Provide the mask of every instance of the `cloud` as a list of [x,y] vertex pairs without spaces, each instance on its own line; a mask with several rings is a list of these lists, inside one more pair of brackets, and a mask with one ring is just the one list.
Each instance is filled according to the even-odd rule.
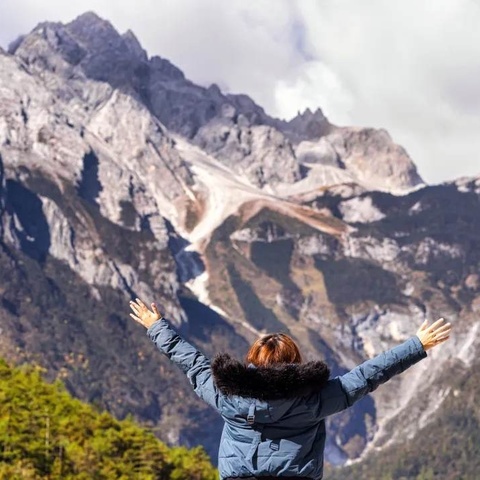
[[5,46],[19,34],[28,32],[40,21],[69,21],[86,10],[92,10],[111,21],[121,32],[132,29],[150,55],[156,54],[169,59],[183,70],[188,78],[203,85],[217,83],[224,91],[248,94],[272,115],[288,118],[307,107],[314,109],[320,106],[333,123],[386,128],[397,142],[407,149],[427,182],[437,182],[465,175],[480,174],[480,139],[476,139],[480,124],[480,28],[480,3],[476,0],[405,0],[398,2],[383,0],[259,0],[255,2],[211,0],[138,0],[134,3],[124,0],[81,0],[77,3],[55,0],[2,0],[2,15],[0,19],[0,45]]
[[320,106],[325,115],[335,119],[336,124],[350,124],[350,112],[354,104],[354,100],[351,93],[336,72],[325,63],[314,60],[301,65],[295,72],[290,72],[283,78],[278,79],[275,83],[275,111],[281,118],[289,118],[307,108],[315,109]]
[[[332,95],[336,98],[327,113],[334,122],[368,125],[387,128],[397,142],[405,146],[419,167],[420,172],[428,181],[436,182],[464,175],[480,174],[480,142],[476,133],[480,126],[480,85],[478,81],[480,70],[480,4],[474,0],[404,0],[400,2],[389,2],[385,0],[339,0],[332,2],[306,0],[298,3],[307,36],[308,49],[312,57],[321,61],[337,80],[330,89],[326,88],[324,95]],[[306,67],[303,81],[306,85],[299,85],[298,89],[307,92],[324,83],[322,69]]]

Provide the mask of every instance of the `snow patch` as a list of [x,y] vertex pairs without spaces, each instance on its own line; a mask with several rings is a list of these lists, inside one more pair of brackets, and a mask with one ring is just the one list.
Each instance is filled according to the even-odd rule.
[[385,214],[378,209],[373,203],[372,199],[369,197],[357,197],[343,202],[339,205],[339,209],[343,216],[343,220],[350,223],[371,223],[385,218]]

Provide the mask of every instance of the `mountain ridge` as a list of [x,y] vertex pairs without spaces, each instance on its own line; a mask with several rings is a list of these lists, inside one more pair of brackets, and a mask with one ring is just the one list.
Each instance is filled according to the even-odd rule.
[[[325,357],[337,374],[409,337],[425,317],[451,316],[459,333],[436,357],[426,382],[427,364],[422,364],[329,423],[327,460],[338,465],[386,445],[396,425],[398,442],[416,433],[407,420],[417,415],[423,426],[435,416],[414,394],[419,390],[440,409],[443,398],[435,400],[435,388],[451,358],[460,359],[467,373],[478,350],[475,319],[480,285],[478,274],[480,243],[477,211],[480,195],[480,178],[463,179],[437,186],[425,186],[407,152],[381,130],[332,126],[320,110],[304,113],[287,122],[272,118],[245,95],[223,95],[218,87],[194,86],[169,60],[147,56],[132,34],[119,35],[107,21],[87,15],[65,25],[45,22],[16,42],[9,53],[0,53],[0,237],[2,269],[8,273],[0,286],[4,331],[0,353],[18,362],[36,359],[44,364],[52,377],[63,375],[69,389],[81,398],[106,406],[119,418],[131,412],[140,420],[156,426],[162,440],[193,445],[199,437],[214,458],[222,422],[192,396],[186,380],[153,351],[117,307],[133,296],[159,301],[178,330],[210,355],[225,349],[242,358],[249,343],[264,331],[284,330],[301,343],[306,358]],[[110,45],[92,55],[85,34],[93,45],[113,37]],[[161,395],[155,378],[162,378]],[[405,390],[402,399],[391,393]],[[98,311],[98,324],[90,316]]]

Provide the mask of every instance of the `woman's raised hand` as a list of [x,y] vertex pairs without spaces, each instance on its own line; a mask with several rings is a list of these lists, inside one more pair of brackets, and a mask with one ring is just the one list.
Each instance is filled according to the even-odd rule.
[[416,334],[420,340],[425,350],[427,350],[440,344],[444,342],[449,338],[451,331],[451,324],[447,322],[442,318],[441,318],[435,322],[431,325],[429,325],[427,319],[423,322]]
[[152,311],[148,309],[148,308],[140,299],[136,298],[136,301],[130,301],[130,307],[133,312],[129,314],[135,321],[148,328],[154,323],[162,317],[162,315],[159,311],[155,303],[151,304]]

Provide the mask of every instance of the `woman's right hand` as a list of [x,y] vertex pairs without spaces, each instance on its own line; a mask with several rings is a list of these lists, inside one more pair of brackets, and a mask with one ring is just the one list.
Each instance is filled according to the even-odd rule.
[[416,334],[423,346],[426,351],[444,342],[449,338],[451,331],[451,324],[447,322],[442,318],[441,318],[429,326],[428,324],[428,320],[425,320],[419,329]]
[[134,313],[130,313],[130,315],[135,321],[143,326],[148,329],[157,321],[162,318],[162,314],[159,312],[158,308],[154,302],[151,305],[152,310],[149,310],[147,307],[140,299],[136,298],[136,301],[130,301],[130,307]]

